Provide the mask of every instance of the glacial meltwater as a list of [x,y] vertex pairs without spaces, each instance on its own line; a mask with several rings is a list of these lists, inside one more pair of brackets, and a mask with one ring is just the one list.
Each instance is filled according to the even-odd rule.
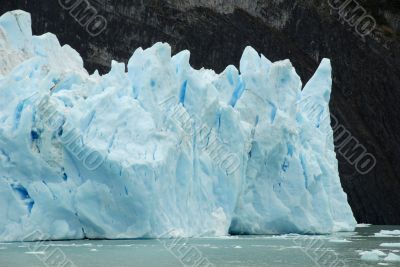
[[336,233],[332,235],[308,235],[250,236],[232,236],[224,238],[165,239],[137,240],[88,240],[72,241],[28,242],[0,243],[0,267],[31,267],[54,266],[70,267],[74,266],[90,267],[94,266],[135,267],[183,266],[187,267],[220,266],[241,266],[246,267],[279,266],[400,266],[400,226],[377,226],[359,225],[355,231],[350,233]]

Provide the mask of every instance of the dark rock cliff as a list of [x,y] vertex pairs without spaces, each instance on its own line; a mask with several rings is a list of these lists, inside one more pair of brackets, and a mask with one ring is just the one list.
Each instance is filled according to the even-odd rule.
[[[349,7],[353,8],[358,2],[371,16],[378,26],[372,27],[364,18],[363,24],[352,26],[341,18],[349,18],[328,4],[341,5],[346,0],[208,0],[122,0],[118,1],[104,0],[87,0],[107,22],[105,30],[96,36],[92,36],[60,4],[76,3],[83,0],[0,0],[0,13],[15,9],[22,9],[32,13],[34,35],[49,32],[55,33],[62,44],[69,44],[81,54],[89,71],[98,69],[102,72],[108,71],[112,59],[126,62],[137,47],[148,47],[159,41],[169,42],[175,52],[185,49],[191,50],[193,66],[211,68],[221,72],[229,63],[237,65],[244,48],[249,44],[273,61],[289,58],[305,83],[311,77],[321,59],[325,57],[332,59],[334,81],[331,105],[341,179],[344,190],[348,193],[349,201],[357,220],[364,223],[383,224],[400,224],[400,163],[400,132],[396,129],[400,124],[400,52],[399,44],[400,18],[400,1],[380,0],[349,1]],[[353,22],[362,15],[363,9],[357,9]],[[373,29],[372,34],[365,34]]]

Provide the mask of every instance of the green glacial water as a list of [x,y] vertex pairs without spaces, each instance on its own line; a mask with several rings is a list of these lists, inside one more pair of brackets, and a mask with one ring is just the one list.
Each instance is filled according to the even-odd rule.
[[0,267],[38,267],[49,266],[70,267],[74,266],[83,267],[101,266],[108,267],[141,267],[178,266],[194,267],[213,266],[217,267],[230,266],[256,267],[267,266],[336,266],[400,266],[400,261],[395,257],[400,255],[400,230],[400,226],[363,226],[350,233],[337,233],[332,235],[316,236],[285,235],[281,236],[235,236],[222,238],[171,239],[149,240],[94,240],[47,242],[30,242],[0,243]]

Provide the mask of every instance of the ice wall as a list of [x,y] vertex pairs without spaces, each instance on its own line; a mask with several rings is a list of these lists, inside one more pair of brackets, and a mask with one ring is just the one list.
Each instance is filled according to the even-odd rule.
[[31,36],[30,15],[22,11],[13,11],[0,16],[0,240],[40,240],[39,232],[48,239],[164,237],[169,236],[221,236],[229,234],[324,233],[354,229],[355,221],[340,183],[330,124],[329,103],[331,84],[330,60],[324,59],[314,76],[302,91],[301,81],[288,60],[273,63],[250,47],[246,48],[240,63],[240,71],[229,65],[221,75],[205,69],[195,70],[189,64],[190,52],[184,51],[172,56],[169,44],[158,43],[148,49],[137,49],[130,60],[125,72],[125,64],[113,62],[111,72],[105,75],[88,74],[79,55],[69,46],[61,46],[54,35]]

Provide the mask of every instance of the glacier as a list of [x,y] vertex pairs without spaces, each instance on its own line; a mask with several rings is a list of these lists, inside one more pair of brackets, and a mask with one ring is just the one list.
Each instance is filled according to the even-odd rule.
[[39,36],[32,36],[30,14],[17,10],[0,16],[0,241],[102,238],[111,239],[136,238],[222,236],[233,234],[282,234],[286,233],[317,234],[354,230],[356,223],[340,183],[329,110],[331,87],[331,66],[328,58],[322,61],[314,76],[304,87],[289,60],[273,63],[250,47],[245,48],[239,70],[230,65],[221,74],[205,69],[196,70],[189,65],[190,51],[183,51],[173,56],[169,44],[158,43],[147,49],[137,48],[127,65],[113,61],[109,74],[88,73],[79,54],[68,45],[61,46],[55,35],[49,33]]

